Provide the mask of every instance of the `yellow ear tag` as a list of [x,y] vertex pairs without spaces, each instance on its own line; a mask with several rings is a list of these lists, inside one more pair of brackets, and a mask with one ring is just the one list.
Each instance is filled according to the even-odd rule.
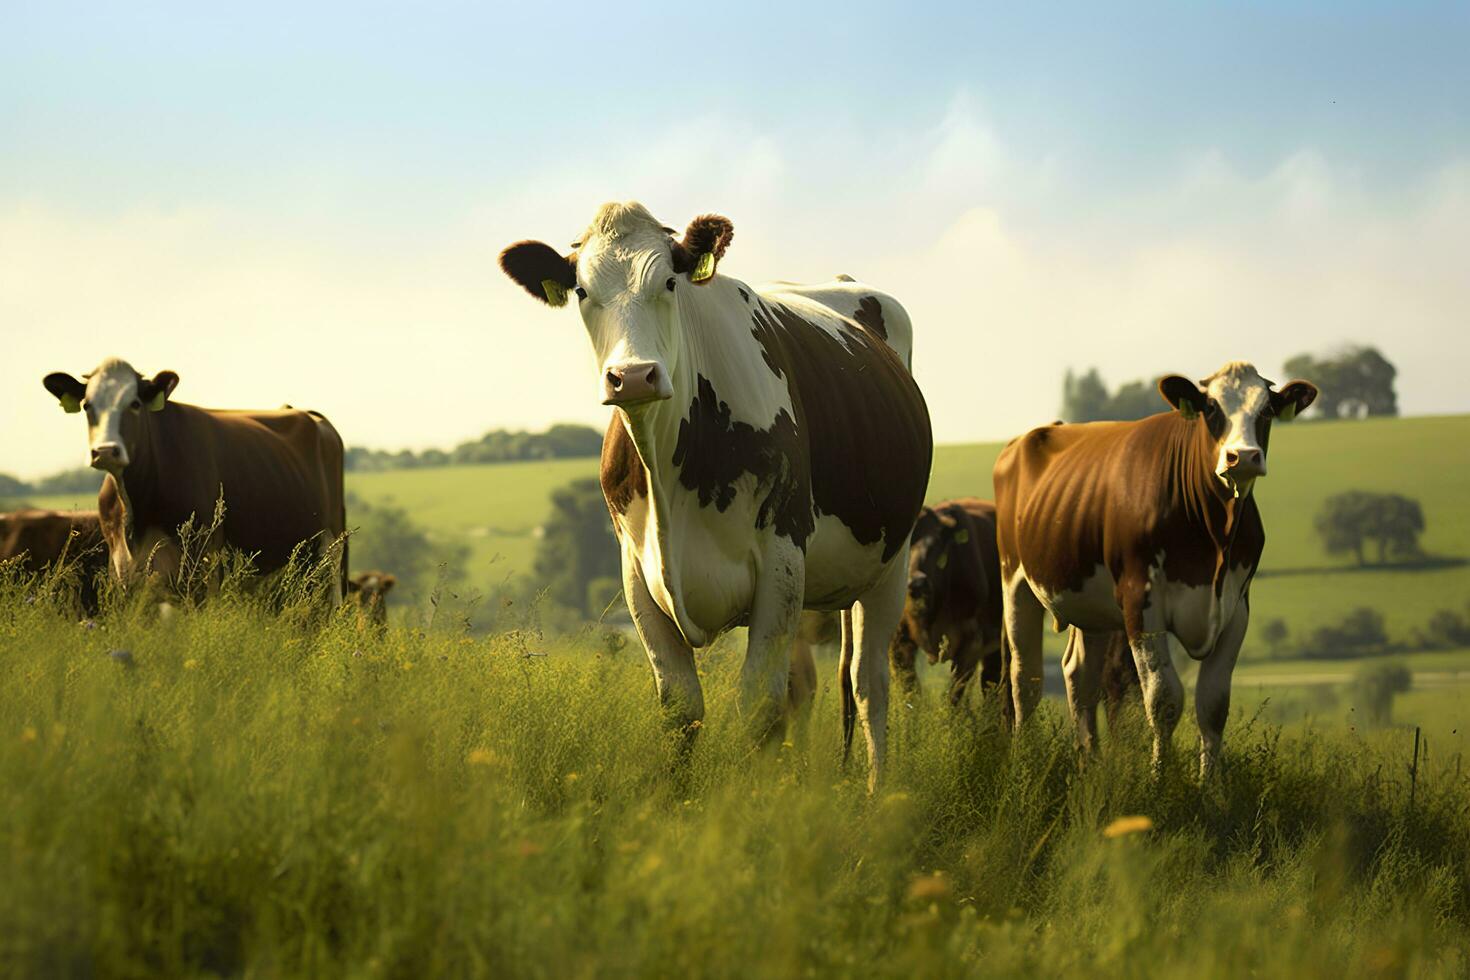
[[566,305],[567,301],[567,293],[565,287],[553,280],[547,279],[541,282],[544,294],[550,306],[559,307]]
[[694,271],[691,276],[693,282],[702,282],[708,280],[715,274],[715,258],[713,253],[704,253],[699,258]]
[[158,412],[163,410],[165,406],[167,395],[163,390],[159,390],[150,400],[148,404],[149,411],[154,412]]
[[81,406],[80,401],[75,395],[69,394],[65,394],[59,397],[60,405],[66,413],[71,414],[77,413],[81,411]]
[[1290,421],[1296,417],[1298,410],[1298,403],[1293,400],[1284,407],[1278,416],[1283,421]]
[[959,544],[966,544],[971,539],[967,529],[960,529],[956,534],[954,540]]
[[1188,421],[1194,420],[1198,415],[1198,413],[1189,401],[1181,401],[1178,407],[1178,411],[1183,418]]
[[946,569],[948,562],[948,554],[941,554],[937,562],[937,567],[941,570]]

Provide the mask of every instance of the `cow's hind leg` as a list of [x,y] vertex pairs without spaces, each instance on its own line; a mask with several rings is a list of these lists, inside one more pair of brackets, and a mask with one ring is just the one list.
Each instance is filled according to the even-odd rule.
[[1023,575],[1015,573],[1003,590],[1004,628],[1009,648],[1010,687],[1013,699],[1015,726],[1019,728],[1039,704],[1042,692],[1043,658],[1042,636],[1044,608]]
[[1142,609],[1145,590],[1137,589],[1134,596],[1125,606],[1125,621],[1127,625],[1129,643],[1138,672],[1146,714],[1153,736],[1152,762],[1155,775],[1161,774],[1172,743],[1172,737],[1182,712],[1183,700],[1183,687],[1171,660],[1168,638],[1158,617],[1149,610]]
[[1075,627],[1070,630],[1067,647],[1063,659],[1063,671],[1069,705],[1076,730],[1078,745],[1084,755],[1089,755],[1095,750],[1097,742],[1097,708],[1102,668],[1111,634],[1106,632],[1087,634]]
[[623,581],[626,600],[631,617],[645,648],[654,676],[658,697],[669,725],[683,736],[682,750],[688,750],[704,715],[704,702],[691,648],[675,624],[653,600],[636,559],[625,550],[623,557]]
[[1220,634],[1213,649],[1200,665],[1195,692],[1196,711],[1200,737],[1200,774],[1202,783],[1208,781],[1216,775],[1223,741],[1223,732],[1229,716],[1232,674],[1249,620],[1248,608],[1242,603]]
[[791,660],[791,648],[795,639],[804,601],[805,585],[804,554],[786,538],[776,537],[757,578],[750,612],[746,654],[741,676],[741,705],[752,735],[760,742],[783,734]]
[[857,715],[862,724],[867,742],[870,767],[868,785],[871,793],[882,778],[886,749],[889,679],[888,648],[903,611],[908,573],[908,546],[906,541],[877,583],[855,603],[852,612],[853,652],[850,675]]
[[956,645],[951,662],[951,680],[949,690],[949,699],[951,706],[957,708],[962,705],[969,687],[981,662],[982,654],[981,640],[978,635],[971,633],[964,636]]

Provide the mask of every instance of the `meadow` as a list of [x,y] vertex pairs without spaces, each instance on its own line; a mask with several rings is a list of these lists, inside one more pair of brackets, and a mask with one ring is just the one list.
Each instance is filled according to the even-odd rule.
[[[1371,605],[1383,613],[1391,638],[1404,639],[1440,607],[1460,607],[1470,599],[1470,505],[1470,415],[1276,425],[1270,449],[1270,474],[1255,487],[1267,530],[1267,550],[1251,595],[1254,626],[1280,616],[1298,633],[1335,622],[1357,605]],[[347,489],[370,503],[391,501],[405,508],[433,534],[471,545],[471,584],[489,593],[512,578],[531,574],[538,527],[547,516],[550,491],[574,479],[597,477],[597,459],[579,459],[348,474]],[[1349,559],[1325,555],[1311,521],[1326,497],[1350,489],[1401,493],[1421,501],[1428,526],[1420,544],[1431,557],[1446,560],[1416,568],[1355,568]],[[1002,443],[938,446],[928,494],[931,502],[958,496],[992,497],[991,471]],[[36,499],[37,505],[65,508],[96,506],[92,498],[75,496]],[[1243,656],[1249,660],[1263,652],[1248,639]]]
[[0,778],[9,791],[0,824],[0,964],[13,976],[868,976],[1453,977],[1470,970],[1470,783],[1454,758],[1431,753],[1411,779],[1409,732],[1284,731],[1237,711],[1223,781],[1202,790],[1191,778],[1189,724],[1181,725],[1175,762],[1153,783],[1138,718],[1124,719],[1102,755],[1083,767],[1054,702],[1019,737],[1002,736],[990,705],[954,714],[932,696],[894,706],[890,778],[868,797],[862,763],[841,765],[835,696],[825,683],[807,727],[762,750],[744,738],[735,689],[740,655],[727,638],[702,657],[710,710],[693,755],[683,764],[659,719],[642,651],[595,627],[557,639],[539,634],[534,615],[486,636],[448,625],[365,634],[347,609],[325,619],[296,604],[278,609],[231,587],[207,606],[163,618],[145,601],[118,602],[88,627],[32,580],[0,584]]

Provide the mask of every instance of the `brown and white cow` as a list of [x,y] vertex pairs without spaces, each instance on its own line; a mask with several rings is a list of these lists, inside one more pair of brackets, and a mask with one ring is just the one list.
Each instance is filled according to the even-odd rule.
[[912,690],[917,684],[915,661],[917,650],[923,650],[931,664],[946,660],[951,668],[950,703],[959,705],[978,667],[981,671],[982,689],[998,683],[1001,669],[1000,645],[1002,604],[993,502],[964,497],[924,508],[912,532],[906,606],[890,650],[891,665],[904,686]]
[[101,531],[99,516],[95,511],[62,512],[51,510],[28,509],[0,515],[0,562],[20,558],[23,571],[36,573],[58,561],[75,562],[79,589],[79,600],[84,610],[90,614],[96,612],[98,603],[97,576],[107,572],[108,552]]
[[[179,376],[168,370],[146,379],[124,360],[107,359],[81,381],[64,372],[47,375],[43,383],[67,412],[86,412],[92,466],[106,473],[98,499],[102,531],[108,543],[114,577],[125,581],[141,571],[143,562],[154,562],[149,570],[174,575],[180,556],[178,527],[192,519],[207,524],[221,495],[226,506],[222,525],[206,548],[227,544],[251,554],[262,573],[283,568],[297,545],[308,541],[322,555],[345,531],[342,440],[329,421],[317,413],[297,410],[231,411],[207,409],[171,400]],[[346,591],[346,553],[344,540],[339,572],[332,580],[333,603],[340,602]]]
[[885,749],[888,678],[886,650],[902,609],[910,532],[924,497],[933,449],[927,407],[909,372],[910,318],[893,298],[855,281],[754,288],[716,270],[734,232],[728,219],[710,215],[693,220],[681,241],[638,203],[604,205],[568,256],[541,242],[518,242],[501,255],[501,267],[537,299],[559,306],[573,293],[596,357],[598,400],[616,408],[604,442],[601,481],[621,547],[626,600],[651,662],[660,700],[678,724],[688,727],[705,713],[692,651],[737,624],[749,626],[741,695],[748,722],[759,735],[773,734],[783,715],[791,644],[802,609],[849,610],[844,619],[844,683],[866,728],[872,781],[878,778]]
[[1169,657],[1169,633],[1200,663],[1196,692],[1202,776],[1208,777],[1216,767],[1229,708],[1230,680],[1249,617],[1249,587],[1262,553],[1265,530],[1251,488],[1264,474],[1272,418],[1289,418],[1310,405],[1318,392],[1309,382],[1293,381],[1278,391],[1248,363],[1232,362],[1198,384],[1176,375],[1160,380],[1160,393],[1176,410],[1137,421],[1057,424],[1033,430],[1006,446],[995,466],[999,543],[1011,677],[1018,726],[1040,698],[1042,620],[1049,611],[1058,629],[1074,626],[1083,634],[1065,668],[1068,698],[1084,751],[1095,743],[1099,667],[1111,632],[1124,629],[1139,673],[1147,716],[1154,735],[1154,767],[1160,767],[1183,707],[1183,689]]

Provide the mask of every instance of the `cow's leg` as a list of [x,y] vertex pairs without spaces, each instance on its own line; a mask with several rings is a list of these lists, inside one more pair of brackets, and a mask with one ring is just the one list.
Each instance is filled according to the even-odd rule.
[[1129,645],[1138,671],[1146,714],[1153,736],[1152,764],[1156,776],[1161,773],[1172,743],[1172,736],[1182,712],[1183,687],[1171,660],[1168,638],[1159,615],[1152,609],[1142,608],[1149,590],[1137,587],[1125,604],[1125,622],[1127,626]]
[[1200,665],[1195,694],[1197,721],[1200,734],[1200,774],[1202,782],[1210,780],[1217,772],[1224,730],[1229,714],[1232,674],[1249,620],[1248,605],[1242,603],[1220,634],[1213,649]]
[[1014,705],[1015,726],[1019,728],[1039,704],[1042,692],[1043,658],[1042,635],[1044,608],[1021,573],[1015,573],[1004,591],[1004,627],[1009,645],[1010,684]]
[[870,792],[875,789],[882,776],[886,749],[889,679],[888,648],[904,608],[908,573],[908,545],[906,540],[877,583],[855,603],[852,612],[854,639],[850,675],[858,717],[862,723],[868,747],[869,767],[868,787]]
[[890,670],[897,679],[904,694],[911,695],[919,689],[916,668],[917,644],[913,638],[906,621],[901,620],[895,630],[889,649]]
[[625,549],[622,563],[624,591],[631,618],[645,647],[654,676],[659,701],[671,726],[684,735],[687,749],[704,717],[704,706],[701,687],[694,662],[692,649],[674,623],[653,600],[636,558]]
[[787,708],[788,716],[794,724],[797,739],[804,739],[808,728],[817,686],[817,672],[811,643],[799,636],[792,647],[787,690]]
[[1070,631],[1063,661],[1063,671],[1069,707],[1076,727],[1078,745],[1084,755],[1090,755],[1097,746],[1097,704],[1100,688],[1101,671],[1111,633],[1095,633],[1088,635],[1074,627]]
[[839,658],[838,682],[842,714],[843,730],[843,760],[844,766],[850,756],[852,740],[856,724],[857,711],[853,688],[851,667],[853,662],[854,634],[851,608],[842,610],[840,615],[841,629],[841,642]]
[[952,672],[949,693],[951,707],[958,707],[963,704],[966,693],[980,663],[982,655],[982,645],[979,636],[973,632],[962,633],[954,642],[951,666]]
[[762,741],[782,734],[791,662],[791,647],[796,635],[804,601],[805,585],[804,556],[800,549],[786,538],[775,537],[758,574],[749,617],[747,648],[741,679],[741,702],[746,721],[756,739]]

